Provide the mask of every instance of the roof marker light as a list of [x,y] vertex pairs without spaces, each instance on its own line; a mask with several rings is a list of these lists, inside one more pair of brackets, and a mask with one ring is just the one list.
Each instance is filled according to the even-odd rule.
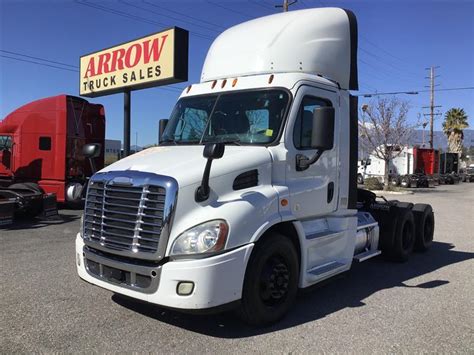
[[217,83],[217,80],[214,80],[211,86],[211,89],[214,89]]
[[186,90],[186,93],[189,93],[190,89],[191,91],[192,85],[189,85]]
[[232,83],[232,87],[235,87],[237,83],[238,79],[236,78],[235,78]]
[[221,88],[224,88],[227,82],[227,81],[228,80],[224,79],[221,85]]
[[268,81],[268,84],[271,84],[274,78],[274,76],[275,75],[271,74]]

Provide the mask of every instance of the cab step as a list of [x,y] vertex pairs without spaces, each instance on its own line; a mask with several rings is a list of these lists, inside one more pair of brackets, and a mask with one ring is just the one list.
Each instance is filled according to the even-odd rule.
[[355,255],[353,259],[358,262],[362,262],[367,260],[373,257],[377,256],[381,254],[381,251],[379,250],[369,250]]

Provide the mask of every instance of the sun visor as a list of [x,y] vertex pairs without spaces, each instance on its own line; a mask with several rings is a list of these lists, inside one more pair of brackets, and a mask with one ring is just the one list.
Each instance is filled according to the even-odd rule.
[[320,75],[336,82],[344,89],[358,90],[357,67],[357,24],[355,16],[351,11],[338,8],[319,8],[287,12],[264,17],[249,21],[230,28],[217,37],[209,49],[202,71],[201,82],[232,77],[253,75],[269,73],[298,72]]

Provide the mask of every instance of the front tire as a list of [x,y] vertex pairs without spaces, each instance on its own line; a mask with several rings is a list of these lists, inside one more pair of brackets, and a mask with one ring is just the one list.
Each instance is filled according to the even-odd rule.
[[241,305],[239,311],[240,317],[247,323],[260,326],[276,322],[286,314],[292,305],[296,297],[298,287],[299,271],[298,255],[292,242],[286,237],[277,233],[273,233],[257,244],[251,256],[247,266],[242,295]]

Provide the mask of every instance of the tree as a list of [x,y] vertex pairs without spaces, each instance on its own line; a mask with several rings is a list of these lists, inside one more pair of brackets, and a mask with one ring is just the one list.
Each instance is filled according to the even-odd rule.
[[462,153],[463,141],[464,135],[463,130],[469,127],[468,121],[468,117],[465,112],[463,108],[452,108],[445,113],[445,119],[442,125],[444,134],[446,135],[448,142],[448,152],[457,153],[459,154]]
[[392,98],[381,98],[368,104],[362,106],[362,110],[361,119],[359,123],[359,128],[360,144],[366,152],[370,152],[378,158],[383,160],[385,164],[384,175],[384,189],[387,190],[389,186],[389,170],[390,162],[403,151],[403,147],[407,146],[412,137],[414,128],[419,124],[409,124],[408,117],[409,103],[392,96]]

